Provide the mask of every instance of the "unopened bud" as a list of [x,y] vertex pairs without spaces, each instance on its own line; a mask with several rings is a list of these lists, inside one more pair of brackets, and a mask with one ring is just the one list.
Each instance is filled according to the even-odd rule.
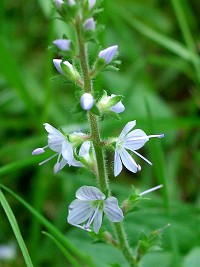
[[96,3],[96,0],[88,0],[88,7],[90,11],[95,5]]
[[53,59],[53,63],[55,67],[60,74],[64,75],[64,73],[61,67],[61,64],[62,60],[60,59]]
[[117,52],[118,46],[116,45],[112,46],[111,46],[105,49],[100,51],[98,55],[98,57],[104,59],[106,64],[109,64],[113,59]]
[[93,96],[89,93],[86,93],[82,95],[81,98],[80,102],[81,106],[84,110],[88,110],[87,111],[91,109],[94,104],[94,100]]
[[83,25],[85,31],[91,30],[94,31],[95,29],[95,22],[93,18],[90,18],[86,20]]
[[68,5],[70,6],[74,6],[76,4],[74,0],[68,0]]
[[61,50],[65,51],[70,50],[70,47],[71,41],[66,39],[57,39],[53,41],[54,46],[55,45]]
[[54,0],[54,3],[58,10],[61,11],[62,9],[62,4],[64,4],[64,1],[62,0]]

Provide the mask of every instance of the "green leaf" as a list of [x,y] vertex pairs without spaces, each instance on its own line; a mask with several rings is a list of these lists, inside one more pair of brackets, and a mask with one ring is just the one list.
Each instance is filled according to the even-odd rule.
[[27,249],[22,236],[15,217],[4,195],[0,189],[0,201],[3,208],[6,214],[12,228],[19,245],[25,261],[27,266],[29,267],[33,267],[33,265]]

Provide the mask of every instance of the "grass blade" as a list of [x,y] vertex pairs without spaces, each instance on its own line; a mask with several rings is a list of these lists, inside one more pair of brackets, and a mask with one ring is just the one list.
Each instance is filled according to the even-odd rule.
[[14,215],[2,191],[0,189],[0,201],[3,208],[6,214],[12,228],[19,245],[25,261],[27,266],[29,267],[33,267],[33,265],[27,249],[23,239],[21,235],[20,230],[18,226],[18,224]]

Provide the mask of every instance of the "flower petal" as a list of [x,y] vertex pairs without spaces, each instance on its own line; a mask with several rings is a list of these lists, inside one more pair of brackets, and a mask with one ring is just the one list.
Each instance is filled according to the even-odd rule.
[[117,140],[120,140],[126,136],[129,131],[136,125],[136,120],[132,121],[131,121],[126,124],[121,133],[119,136],[119,139]]
[[125,140],[124,147],[132,151],[137,150],[142,147],[144,146],[144,145],[149,139],[145,132],[144,131],[140,129],[137,129],[132,131],[126,135]]
[[60,59],[53,59],[53,63],[55,67],[60,74],[64,75],[64,73],[61,67],[62,60]]
[[112,107],[109,109],[117,113],[120,113],[124,111],[125,109],[125,108],[121,101],[120,101]]
[[93,228],[95,233],[98,234],[100,228],[102,223],[103,211],[100,209],[99,209],[94,219],[93,224]]
[[114,176],[116,177],[122,170],[122,164],[119,154],[117,150],[115,150],[114,163]]
[[69,208],[69,212],[68,217],[67,219],[69,224],[75,225],[80,224],[86,221],[92,214],[94,211],[94,207],[93,209],[88,201],[81,201],[83,200],[76,199],[70,204]]
[[136,163],[129,153],[124,149],[123,148],[120,154],[120,155],[122,162],[127,169],[134,173],[136,173],[138,170],[138,164],[136,164]]
[[73,160],[74,159],[73,154],[73,149],[71,143],[70,143],[65,140],[65,141],[62,142],[62,155],[65,160],[66,160],[69,165],[71,165],[71,163]]
[[83,143],[80,148],[79,152],[79,156],[81,157],[85,157],[89,152],[90,146],[91,146],[90,141],[87,141],[83,142]]
[[119,208],[118,204],[118,200],[114,197],[110,197],[104,201],[104,209],[103,209],[106,215],[110,221],[114,222],[118,222],[122,221],[124,217],[123,214],[122,210]]
[[103,200],[105,199],[105,195],[97,188],[92,186],[83,186],[77,190],[76,193],[76,197],[80,200],[88,201],[99,200]]
[[44,124],[45,128],[45,129],[48,133],[48,145],[50,148],[51,149],[56,152],[60,152],[62,148],[62,143],[65,139],[64,135],[58,130],[49,124],[47,123]]

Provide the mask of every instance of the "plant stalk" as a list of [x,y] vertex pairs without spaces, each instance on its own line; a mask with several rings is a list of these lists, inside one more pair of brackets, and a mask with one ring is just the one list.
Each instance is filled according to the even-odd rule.
[[[110,196],[111,192],[109,185],[109,180],[107,174],[105,160],[104,151],[102,145],[99,128],[97,116],[88,111],[88,120],[90,125],[91,135],[97,163],[97,176],[98,174],[97,180],[100,188],[102,192],[109,196]],[[82,30],[82,22],[80,16],[77,20],[75,25],[79,49],[79,55],[82,72],[84,83],[84,91],[91,94],[93,90],[92,85],[92,79],[90,75],[87,56],[86,45],[83,37]],[[136,261],[131,252],[130,248],[122,223],[114,223],[114,225],[117,235],[118,240],[123,254],[129,263],[130,267],[137,267]]]

